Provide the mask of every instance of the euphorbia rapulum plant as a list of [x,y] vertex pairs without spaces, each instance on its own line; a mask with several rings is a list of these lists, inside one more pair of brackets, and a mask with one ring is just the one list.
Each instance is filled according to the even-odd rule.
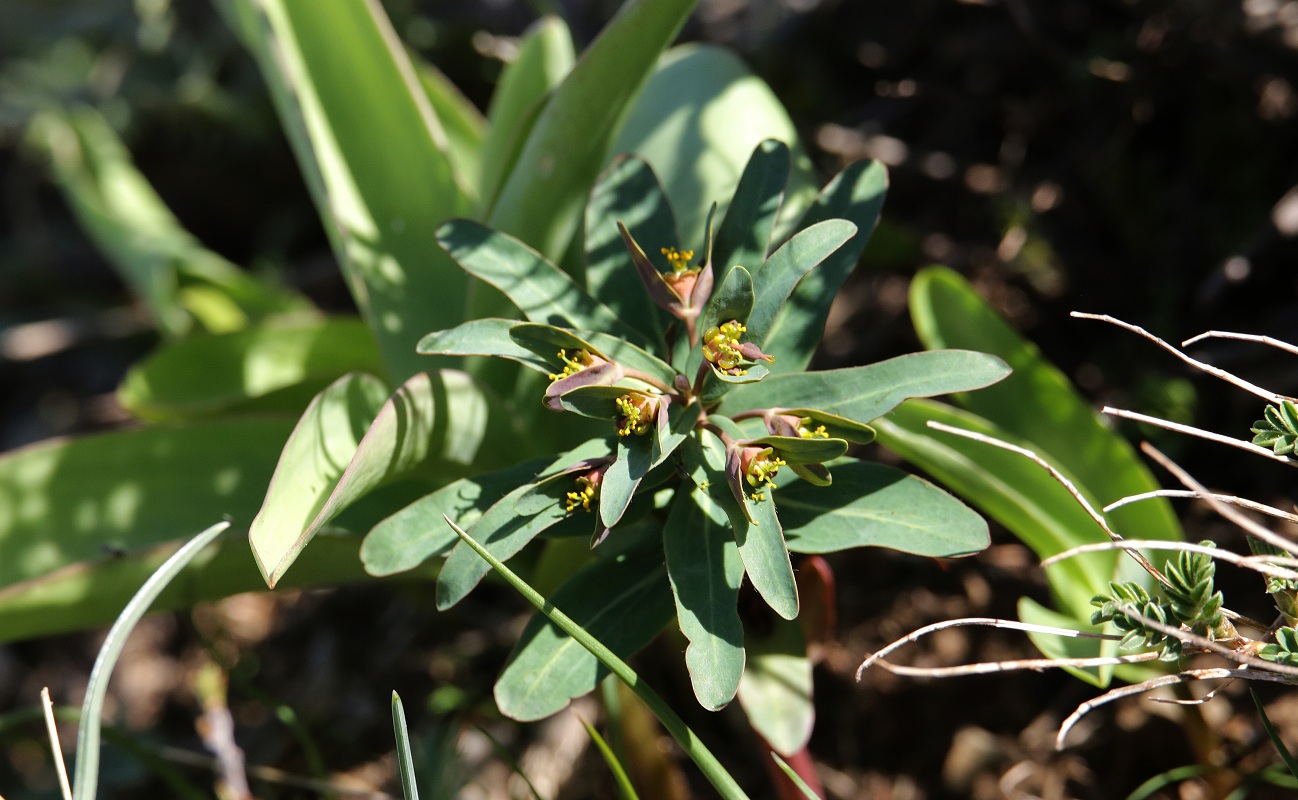
[[[913,354],[868,366],[804,373],[831,298],[799,294],[798,286],[857,234],[857,226],[814,204],[780,247],[771,246],[790,156],[785,145],[770,140],[755,150],[722,221],[694,250],[677,239],[673,212],[648,164],[634,157],[616,160],[595,188],[586,216],[585,260],[570,274],[516,239],[470,220],[452,220],[438,231],[439,243],[466,272],[500,290],[527,319],[478,319],[425,337],[418,350],[435,356],[492,356],[512,360],[535,374],[519,381],[517,399],[525,433],[546,434],[567,420],[570,449],[557,456],[451,484],[389,518],[371,531],[361,555],[376,575],[408,569],[429,556],[450,551],[438,579],[437,604],[445,609],[466,596],[489,570],[486,564],[439,521],[444,513],[500,559],[512,558],[542,533],[551,542],[539,555],[542,574],[565,558],[580,566],[550,598],[616,652],[630,653],[647,643],[674,618],[689,643],[686,659],[696,697],[705,708],[720,709],[738,694],[757,730],[781,753],[800,751],[810,733],[810,668],[797,618],[801,601],[790,552],[822,553],[860,546],[883,546],[930,556],[962,556],[986,547],[986,523],[962,503],[917,477],[849,456],[849,448],[873,440],[869,422],[907,398],[972,390],[1002,379],[1009,369],[996,357],[958,350]],[[594,687],[600,675],[591,656],[538,618],[530,625],[496,686],[496,698],[504,713],[523,720],[547,716]],[[745,578],[774,613],[746,636],[738,602]],[[821,197],[845,193],[875,166],[853,165]],[[805,702],[806,714],[771,707],[772,693],[791,691]],[[799,666],[781,675],[774,662],[791,655]],[[563,537],[588,536],[591,550],[573,548]]]

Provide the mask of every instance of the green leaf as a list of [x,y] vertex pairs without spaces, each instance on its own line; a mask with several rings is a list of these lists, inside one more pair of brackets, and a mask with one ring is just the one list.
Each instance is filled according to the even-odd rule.
[[425,463],[431,476],[456,477],[475,461],[480,449],[499,459],[497,444],[512,438],[504,416],[464,373],[449,371],[416,374],[384,401],[388,391],[375,377],[347,375],[320,394],[307,409],[284,448],[261,509],[250,530],[250,544],[269,586],[273,587],[317,531],[342,510],[378,486]]
[[73,800],[96,800],[99,773],[100,737],[103,707],[111,675],[130,634],[164,588],[184,567],[230,525],[226,521],[210,527],[190,540],[170,557],[139,589],[118,617],[104,641],[91,672],[81,713],[77,745],[77,757],[73,782]]
[[720,439],[708,432],[689,437],[684,452],[685,463],[694,481],[728,516],[743,564],[752,584],[772,608],[785,619],[794,619],[798,612],[798,597],[788,551],[785,545],[770,488],[762,501],[746,502],[742,507],[732,493],[726,478],[726,450]]
[[749,441],[750,445],[767,446],[772,447],[778,455],[790,465],[796,465],[827,462],[844,455],[847,450],[847,442],[843,440],[817,437],[809,438],[787,436],[769,435]]
[[[752,274],[744,267],[736,266],[731,269],[715,291],[708,305],[701,316],[698,328],[701,336],[710,328],[731,320],[744,323],[752,312],[755,298]],[[691,352],[692,357],[698,358]]]
[[234,331],[274,313],[309,309],[310,303],[289,289],[261,282],[200,244],[177,220],[144,176],[136,168],[127,149],[107,121],[95,110],[84,107],[68,112],[48,110],[36,115],[28,129],[27,142],[45,152],[55,180],[83,229],[127,283],[145,301],[162,331],[172,337],[190,332],[195,322],[211,332]]
[[532,349],[520,346],[511,335],[511,329],[519,324],[516,319],[486,318],[463,323],[452,329],[429,333],[420,340],[417,346],[417,352],[423,355],[462,356],[492,356],[510,359],[543,374],[551,374],[554,370],[549,360],[540,356]]
[[[578,515],[569,513],[558,499],[529,516],[521,516],[517,509],[518,502],[534,490],[535,484],[526,484],[506,494],[486,511],[471,527],[473,537],[497,558],[503,561],[512,557],[541,533],[565,521],[568,528],[579,523],[584,528],[589,524]],[[480,558],[472,548],[460,541],[450,553],[438,576],[436,598],[437,610],[446,610],[462,600],[491,570],[489,564]]]
[[[958,404],[998,425],[1002,430],[1030,443],[1032,449],[1066,467],[1101,505],[1120,498],[1159,489],[1159,485],[1127,441],[1109,429],[1063,373],[1044,359],[1037,348],[1014,331],[959,275],[942,267],[922,270],[911,285],[911,309],[917,332],[927,348],[964,347],[998,355],[1013,369],[1013,375],[994,387],[955,398]],[[1116,508],[1108,518],[1117,531],[1138,531],[1142,538],[1180,540],[1183,534],[1168,500],[1160,498]]]
[[804,748],[810,738],[815,719],[813,699],[812,665],[806,654],[806,645],[801,626],[794,621],[776,619],[770,621],[770,630],[758,635],[751,633],[747,638],[748,661],[739,686],[738,699],[754,729],[778,753],[789,756]]
[[[149,530],[154,538],[165,543],[135,547],[129,550],[97,550],[95,554],[48,573],[0,589],[0,642],[21,640],[107,625],[135,591],[177,548],[169,530]],[[221,540],[197,558],[159,597],[154,610],[177,610],[247,592],[265,591],[265,583],[256,565],[244,532]],[[279,586],[284,589],[321,587],[372,579],[363,572],[357,555],[361,537],[328,530],[318,535]],[[211,489],[196,477],[191,485],[178,486],[158,504],[187,505],[192,501],[196,509],[217,507],[202,495]],[[247,519],[253,515],[261,492],[259,488],[244,512],[234,516]],[[249,432],[229,431],[237,444]],[[274,459],[271,453],[265,466],[267,477]],[[174,497],[186,497],[186,503],[169,502]],[[283,436],[287,436],[289,427],[286,421]],[[172,480],[185,476],[179,472]]]
[[600,489],[600,521],[605,528],[612,528],[623,516],[642,480],[648,473],[653,462],[654,439],[647,434],[642,436],[632,435],[618,438],[615,460],[605,473]]
[[464,320],[468,277],[438,248],[434,233],[439,222],[468,210],[468,202],[456,181],[449,154],[450,144],[407,55],[378,2],[297,3],[284,0],[223,0],[220,6],[258,62],[333,247],[364,318],[371,325],[393,382],[402,382],[426,366],[414,351],[418,340],[426,331],[451,327]]
[[361,321],[350,318],[326,319],[282,319],[233,333],[195,336],[164,345],[129,371],[118,393],[122,406],[141,418],[157,420],[199,416],[219,411],[260,409],[277,402],[286,390],[297,387],[291,398],[305,398],[297,409],[284,402],[289,410],[301,410],[311,395],[349,371],[380,371],[384,368],[372,335]]
[[805,370],[820,342],[831,303],[860,258],[878,221],[887,187],[887,171],[880,163],[861,161],[849,166],[832,179],[798,223],[800,230],[827,219],[845,219],[857,225],[857,233],[800,282],[778,315],[766,338],[764,350],[776,357],[775,371],[791,373]]
[[418,800],[418,791],[408,729],[403,705],[397,692],[392,691],[391,704],[394,732],[397,748],[398,773],[402,784],[403,798],[407,800]]
[[[1088,658],[1117,655],[1119,642],[1114,641],[1078,637],[1056,636],[1044,633],[1029,632],[1028,636],[1040,652],[1047,657],[1063,659]],[[1017,606],[1019,619],[1030,624],[1056,627],[1079,631],[1102,632],[1102,627],[1090,624],[1088,613],[1080,618],[1057,612],[1045,607],[1028,597],[1020,597]],[[1066,671],[1085,682],[1098,687],[1108,686],[1115,671],[1113,665],[1086,668],[1064,667]]]
[[735,189],[734,196],[717,233],[713,253],[713,266],[718,280],[724,279],[724,273],[732,265],[746,265],[751,269],[757,269],[766,261],[775,222],[789,177],[790,153],[788,145],[772,138],[759,143],[752,153]]
[[533,460],[502,470],[470,478],[458,479],[412,503],[378,523],[366,536],[361,549],[361,559],[370,575],[383,576],[406,571],[415,567],[427,559],[450,550],[459,540],[454,531],[444,524],[443,515],[465,528],[471,527],[483,513],[510,491],[532,480],[546,469],[545,460]]
[[481,192],[488,208],[494,204],[502,182],[512,169],[533,126],[550,93],[570,71],[575,61],[575,49],[568,27],[559,16],[546,16],[534,23],[523,35],[516,58],[504,66],[488,107],[488,129],[481,148]]
[[797,130],[772,90],[732,53],[715,46],[685,45],[671,50],[662,57],[623,125],[611,153],[635,152],[645,158],[652,166],[672,202],[683,241],[691,243],[704,240],[706,217],[714,201],[723,213],[753,152],[764,140],[775,139],[789,144],[793,155],[783,214],[800,214],[815,193],[816,182],[811,162],[798,142]]
[[600,177],[593,190],[585,212],[586,283],[591,295],[605,304],[652,342],[662,342],[668,321],[653,301],[637,273],[617,225],[623,223],[635,240],[648,248],[645,254],[658,272],[669,271],[670,265],[660,250],[665,247],[682,247],[671,207],[650,167],[640,157],[618,157]]
[[885,465],[858,461],[834,465],[832,486],[819,487],[800,481],[781,487],[776,493],[780,517],[789,549],[794,552],[823,553],[868,546],[878,546],[929,557],[955,557],[982,551],[990,544],[987,524],[982,517],[952,496],[928,482]]
[[629,0],[584,53],[541,110],[512,169],[504,183],[488,220],[493,227],[520,239],[552,259],[561,258],[578,226],[589,191],[608,155],[616,129],[662,50],[671,42],[693,8],[695,0]]
[[477,108],[441,71],[431,64],[415,60],[419,81],[446,136],[446,152],[458,186],[463,190],[467,199],[479,207],[484,199],[479,193],[483,186],[480,179],[482,169],[481,150],[487,131],[487,120]]
[[684,656],[696,698],[704,708],[714,711],[726,706],[735,696],[744,667],[743,628],[737,609],[739,590],[744,574],[744,567],[729,528],[727,516],[704,492],[694,487],[677,489],[677,493],[663,529],[663,548],[681,630],[690,643]]
[[[616,654],[575,620],[548,601],[507,567],[469,537],[463,530],[456,528],[457,535],[475,549],[500,575],[557,628],[568,635],[633,692],[658,719],[682,749],[695,763],[724,800],[747,800],[747,796],[696,735],[661,697],[655,692]],[[542,662],[549,668],[554,666],[554,659],[546,659]],[[629,571],[631,575],[644,572],[638,567]],[[566,705],[568,699],[561,699],[559,709]],[[497,682],[498,706],[501,682]],[[628,554],[619,553],[617,558],[626,558]],[[606,556],[613,548],[604,548]]]
[[597,329],[635,340],[639,335],[620,320],[615,312],[589,296],[565,273],[539,253],[517,239],[468,219],[457,219],[443,225],[437,232],[438,242],[464,270],[500,290],[530,321],[574,329]]
[[775,375],[757,385],[735,389],[727,395],[721,411],[731,415],[754,408],[809,406],[867,424],[909,398],[928,397],[981,388],[1000,380],[1009,374],[1009,369],[998,357],[959,349],[908,354],[866,366],[798,374]]
[[[649,537],[632,548],[615,551],[610,547],[595,563],[577,572],[549,599],[552,607],[562,608],[572,620],[611,651],[626,657],[651,641],[674,616],[674,604],[663,565],[660,544]],[[571,699],[593,691],[607,671],[587,649],[538,614],[529,622],[495,687],[494,696],[502,714],[520,721],[538,720],[565,708]],[[615,545],[617,537],[611,538],[605,545]]]
[[[1059,482],[1043,468],[1019,454],[926,427],[929,419],[988,435],[1022,446],[1030,446],[980,417],[934,402],[911,400],[874,422],[879,442],[911,462],[924,465],[925,471],[1000,523],[1043,558],[1081,544],[1108,541],[1108,537]],[[1090,598],[1106,588],[1119,557],[1113,552],[1087,554],[1051,565],[1045,572],[1056,598],[1068,615],[1080,619],[1090,618]]]
[[762,346],[781,309],[802,278],[822,263],[856,234],[856,225],[844,220],[826,220],[802,230],[772,254],[753,275],[755,294],[752,312],[748,315],[746,339]]
[[34,445],[0,456],[0,583],[6,603],[24,589],[12,586],[82,562],[91,562],[173,540],[177,531],[194,530],[212,519],[229,514],[236,524],[245,525],[254,515],[280,448],[292,429],[291,419],[247,419],[156,426]]

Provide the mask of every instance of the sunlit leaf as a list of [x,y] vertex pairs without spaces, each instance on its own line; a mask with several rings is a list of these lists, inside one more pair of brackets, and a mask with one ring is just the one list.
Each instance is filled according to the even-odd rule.
[[807,656],[805,639],[800,625],[793,621],[775,619],[770,622],[770,630],[760,634],[750,633],[746,640],[748,659],[738,690],[738,698],[752,726],[778,754],[790,755],[802,749],[810,739],[815,719],[813,699],[812,666]]
[[966,555],[984,550],[990,542],[987,525],[980,515],[931,483],[888,466],[868,462],[852,461],[833,466],[833,484],[824,488],[796,481],[775,491],[778,509],[789,549],[794,552],[822,553],[868,546],[884,547],[925,556],[944,557]]
[[865,366],[807,373],[775,375],[755,385],[735,389],[726,396],[721,411],[728,414],[759,407],[792,407],[812,405],[824,411],[867,424],[909,398],[935,396],[980,388],[994,383],[1009,374],[1009,369],[999,358],[981,353],[958,350],[944,350],[908,354]]
[[[421,465],[431,474],[457,478],[475,460],[482,446],[488,461],[502,461],[514,454],[499,453],[501,443],[510,439],[511,428],[504,415],[464,372],[417,373],[388,398],[386,388],[373,377],[352,375],[341,379],[314,400],[286,444],[264,502],[250,530],[250,543],[268,583],[272,588],[317,531],[343,509],[374,488]],[[495,437],[496,445],[483,447],[488,437]]]
[[755,296],[752,310],[745,324],[748,330],[745,339],[763,345],[778,313],[800,281],[828,258],[856,234],[857,226],[844,220],[826,220],[802,230],[776,250],[753,274]]
[[712,259],[718,280],[724,279],[724,272],[732,265],[742,265],[755,270],[766,260],[775,222],[783,197],[790,170],[790,151],[787,144],[769,138],[757,145],[743,171],[716,237]]
[[[259,409],[276,402],[275,393],[297,387],[294,398],[302,400],[299,412],[316,392],[349,371],[381,372],[383,365],[371,333],[361,321],[348,318],[327,319],[284,319],[228,334],[194,336],[165,345],[129,371],[118,392],[123,406],[144,419],[164,419],[208,414],[218,411]],[[281,404],[293,411],[292,403]]]

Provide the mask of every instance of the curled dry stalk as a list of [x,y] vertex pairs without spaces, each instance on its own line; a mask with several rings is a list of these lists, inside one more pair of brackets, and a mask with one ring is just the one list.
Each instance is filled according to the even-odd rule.
[[[1069,479],[1033,451],[986,435],[930,421],[928,427],[1017,453],[1047,470],[1109,537],[1109,541],[1075,547],[1041,561],[1043,567],[1089,552],[1117,549],[1129,555],[1157,581],[1156,595],[1135,582],[1110,583],[1109,592],[1093,598],[1095,624],[1106,623],[1119,634],[1101,634],[987,618],[968,618],[935,623],[916,630],[866,657],[856,674],[858,682],[866,669],[876,665],[896,674],[925,677],[949,677],[1020,670],[1129,664],[1154,660],[1178,662],[1191,655],[1207,654],[1225,659],[1231,666],[1189,669],[1109,691],[1082,704],[1060,725],[1055,746],[1061,750],[1069,733],[1088,712],[1124,697],[1144,694],[1165,686],[1183,686],[1200,681],[1223,681],[1200,699],[1154,700],[1195,705],[1212,699],[1223,685],[1238,679],[1298,685],[1298,563],[1298,543],[1247,517],[1240,508],[1296,523],[1298,515],[1247,499],[1210,492],[1181,467],[1146,442],[1141,449],[1183,484],[1183,490],[1163,490],[1125,497],[1097,511]],[[899,666],[886,660],[896,650],[936,631],[963,626],[982,626],[1062,636],[1120,640],[1127,654],[1088,658],[1035,658],[938,667]],[[1103,413],[1165,428],[1293,465],[1298,463],[1298,405],[1292,400],[1192,357],[1140,327],[1108,316],[1074,312],[1072,316],[1111,323],[1146,338],[1191,366],[1268,401],[1265,416],[1252,427],[1252,442],[1122,409],[1104,407]],[[1122,506],[1156,497],[1194,498],[1205,502],[1219,515],[1247,533],[1252,554],[1245,557],[1212,544],[1126,539],[1111,528],[1104,514]],[[1261,574],[1279,612],[1274,624],[1259,623],[1229,610],[1213,584],[1218,561]],[[1298,356],[1298,346],[1265,336],[1209,331],[1184,341],[1183,348],[1212,337],[1264,344]],[[1171,550],[1176,554],[1160,570],[1140,551]],[[1260,632],[1255,637],[1240,633],[1240,627]]]

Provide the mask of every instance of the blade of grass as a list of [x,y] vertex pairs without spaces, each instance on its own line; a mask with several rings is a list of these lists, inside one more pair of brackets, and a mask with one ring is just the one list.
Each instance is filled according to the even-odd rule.
[[784,760],[777,752],[771,751],[770,755],[776,764],[802,793],[811,800],[820,800],[819,796],[815,793],[797,773]]
[[221,522],[206,529],[178,549],[142,586],[123,610],[110,630],[92,669],[83,706],[79,730],[72,796],[74,800],[95,800],[97,789],[102,713],[110,676],[132,630],[162,591],[187,564],[229,527],[229,522]]
[[613,775],[620,796],[625,800],[640,800],[637,795],[622,765],[609,745],[593,726],[584,719],[580,719],[582,724],[600,752]]
[[393,690],[391,700],[394,732],[397,745],[397,756],[404,800],[418,800],[418,792],[408,731],[404,709],[400,698],[397,692]]
[[71,790],[64,757],[58,732],[54,709],[48,687],[43,687],[41,691],[41,702],[62,797],[66,800],[72,800]]
[[1250,694],[1256,707],[1265,731],[1291,774],[1298,778],[1298,763],[1285,745],[1266,713],[1263,705],[1255,690],[1250,687]]
[[530,603],[562,630],[594,655],[635,693],[655,715],[723,798],[747,800],[747,796],[735,781],[696,735],[666,702],[633,671],[630,666],[558,609],[448,518],[443,517],[466,545],[476,552]]

